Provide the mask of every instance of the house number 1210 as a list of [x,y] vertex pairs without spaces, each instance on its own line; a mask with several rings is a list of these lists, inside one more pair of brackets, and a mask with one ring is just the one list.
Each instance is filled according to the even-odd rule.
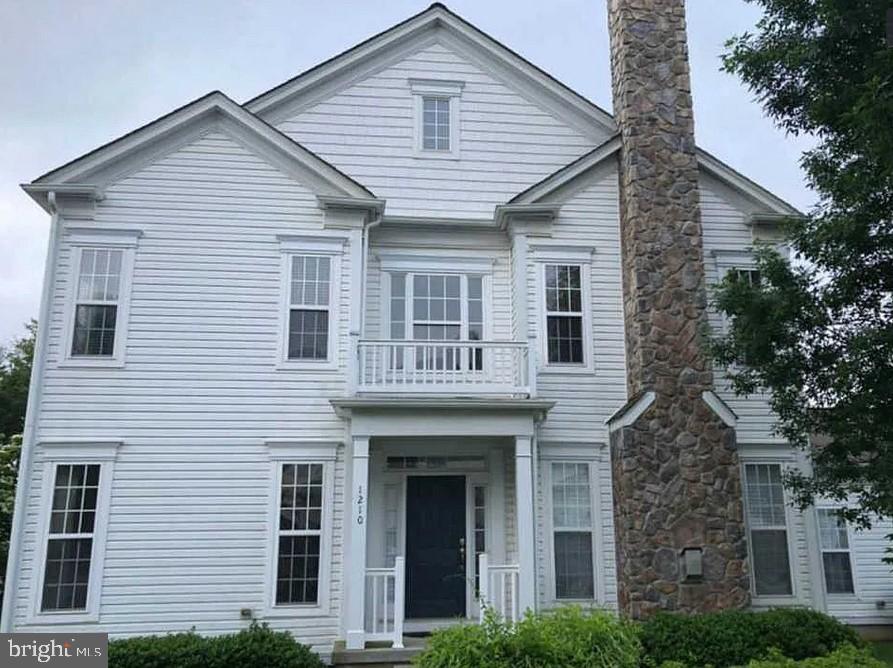
[[364,502],[363,487],[361,484],[358,488],[357,497],[357,523],[361,526],[364,522]]

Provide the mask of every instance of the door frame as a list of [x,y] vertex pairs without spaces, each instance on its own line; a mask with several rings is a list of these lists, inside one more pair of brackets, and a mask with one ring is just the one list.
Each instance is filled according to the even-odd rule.
[[[384,490],[387,485],[397,485],[397,555],[406,557],[406,521],[407,477],[412,476],[460,476],[465,478],[466,522],[465,532],[466,546],[466,619],[478,619],[479,611],[473,586],[475,570],[474,539],[474,487],[484,487],[486,497],[485,536],[486,551],[490,554],[505,554],[505,545],[495,545],[496,540],[503,544],[505,535],[505,527],[500,531],[495,530],[495,522],[505,523],[505,515],[497,516],[493,509],[498,506],[494,499],[499,498],[499,507],[504,508],[505,483],[504,470],[497,474],[493,469],[492,446],[467,445],[459,443],[448,445],[448,454],[444,452],[444,447],[436,445],[413,443],[398,446],[386,445],[375,452],[377,460],[373,469],[372,492],[377,500],[374,525],[380,534],[384,534],[385,497]],[[467,456],[482,457],[483,469],[462,468],[393,470],[387,469],[387,458],[395,456]],[[385,548],[383,540],[374,558],[379,561],[385,558]],[[504,457],[498,457],[499,463],[504,469]],[[415,623],[419,620],[406,620],[408,625]],[[430,630],[426,627],[417,630]]]

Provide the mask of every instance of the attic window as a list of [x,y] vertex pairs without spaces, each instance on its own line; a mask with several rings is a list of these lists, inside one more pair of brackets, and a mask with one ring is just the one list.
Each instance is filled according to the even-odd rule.
[[457,81],[410,79],[409,84],[414,103],[414,125],[413,152],[415,156],[429,158],[459,158],[459,131],[460,97],[464,83]]

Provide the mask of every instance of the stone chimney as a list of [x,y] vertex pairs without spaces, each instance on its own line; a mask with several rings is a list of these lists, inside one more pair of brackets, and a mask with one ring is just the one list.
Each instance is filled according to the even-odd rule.
[[635,619],[661,609],[695,612],[747,606],[749,595],[740,475],[734,428],[734,415],[713,392],[712,367],[705,350],[706,295],[698,179],[683,0],[608,0],[614,108],[622,143],[619,173],[624,304],[629,403],[610,420],[620,610]]

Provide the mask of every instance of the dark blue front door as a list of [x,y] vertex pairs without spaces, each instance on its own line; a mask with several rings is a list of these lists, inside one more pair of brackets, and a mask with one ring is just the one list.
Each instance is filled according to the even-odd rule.
[[406,519],[406,617],[411,618],[449,618],[466,615],[466,582],[464,541],[466,533],[465,500],[465,476],[411,476],[407,478]]

